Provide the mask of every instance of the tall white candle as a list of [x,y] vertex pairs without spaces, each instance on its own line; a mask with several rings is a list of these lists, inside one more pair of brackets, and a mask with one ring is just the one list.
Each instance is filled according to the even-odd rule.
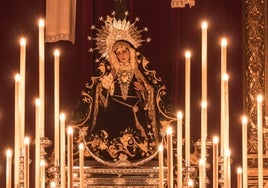
[[257,133],[258,139],[257,137],[258,143],[258,187],[263,187],[263,132],[262,127],[263,129],[262,122],[263,118],[262,111],[262,105],[263,99],[262,95],[258,95],[257,100]]
[[231,181],[230,176],[231,178],[230,169],[230,150],[228,149],[224,151],[224,188],[230,188],[231,184]]
[[172,136],[172,128],[170,127],[168,127],[166,131],[167,137],[167,161],[168,175],[167,177],[168,187],[173,188],[173,153]]
[[191,53],[188,51],[186,51],[185,56],[185,94],[185,164],[186,166],[190,166],[190,139],[191,141],[190,134],[190,61]]
[[213,140],[213,188],[218,188],[218,145],[219,139],[218,137],[214,137]]
[[60,155],[60,170],[61,176],[60,174],[61,180],[61,188],[65,188],[66,186],[66,176],[65,171],[66,173],[65,168],[65,154],[66,156],[65,138],[66,133],[65,126],[65,115],[62,113],[61,112],[60,119],[60,152],[61,150]]
[[201,163],[200,170],[202,170],[201,175],[202,173],[201,181],[202,179],[202,184],[201,182],[202,187],[205,187],[206,169],[205,170],[206,158],[206,148],[207,130],[207,103],[206,101],[202,101],[201,108],[201,161],[200,159]]
[[41,159],[40,162],[39,166],[40,164],[40,186],[41,188],[45,188],[45,171],[46,161],[43,159]]
[[25,91],[26,69],[26,40],[25,38],[21,38],[20,41],[20,74],[21,78],[20,85],[20,97],[19,105],[20,121],[20,148],[22,151],[23,147],[25,130]]
[[242,169],[243,168],[239,167],[237,169],[237,188],[242,188],[242,176],[241,178],[242,174]]
[[205,172],[205,160],[201,158],[199,161],[199,188],[204,188],[206,187],[205,180],[206,177]]
[[29,188],[29,174],[30,176],[29,171],[30,160],[29,155],[29,147],[30,141],[29,137],[25,137],[24,142],[24,188]]
[[35,103],[36,107],[35,112],[35,188],[40,188],[40,99],[36,99]]
[[178,188],[182,188],[182,112],[178,112],[177,115],[177,186]]
[[243,116],[242,119],[242,160],[243,176],[243,187],[248,187],[248,183],[246,182],[248,182],[247,171],[248,173],[247,168],[248,168],[247,159],[248,154],[247,153],[247,140],[248,142],[247,135],[247,123],[248,121],[246,116]]
[[54,136],[55,142],[54,140],[55,149],[54,147],[55,153],[55,166],[59,166],[59,151],[60,145],[59,140],[60,142],[59,121],[59,100],[59,80],[60,76],[59,67],[59,59],[60,53],[58,49],[57,48],[54,52]]
[[225,114],[226,110],[224,99],[224,75],[226,74],[227,68],[227,57],[226,59],[227,51],[227,41],[226,39],[222,39],[221,42],[221,133],[220,140],[221,138],[220,145],[220,155],[223,156],[224,156],[224,148],[225,130]]
[[225,73],[226,75],[227,69],[227,40],[224,38],[222,38],[221,43],[221,75],[222,77]]
[[228,150],[229,148],[229,95],[228,82],[229,78],[227,74],[225,74],[224,76],[223,74],[224,88],[224,108],[225,106],[224,113],[224,141],[223,146],[224,144],[224,150]]
[[164,165],[163,161],[164,163],[163,158],[163,147],[162,143],[161,143],[158,148],[159,156],[159,188],[164,188]]
[[201,106],[201,160],[202,158],[205,162],[206,160],[206,147],[207,131],[207,103],[206,101],[202,101]]
[[6,152],[6,188],[11,188],[12,186],[12,152],[9,148]]
[[70,127],[68,127],[67,132],[68,138],[67,142],[68,148],[68,188],[73,188],[73,129]]
[[44,137],[45,131],[44,133],[45,129],[44,127],[45,125],[45,72],[45,64],[44,60],[45,58],[44,54],[45,50],[44,41],[44,31],[45,23],[43,19],[40,19],[39,22],[39,97],[41,102],[40,109],[40,115],[41,113],[40,120],[40,136],[41,138]]
[[207,30],[208,26],[207,22],[203,21],[201,25],[202,31],[202,39],[201,43],[202,43],[201,53],[202,69],[202,101],[207,101]]
[[21,78],[19,74],[16,74],[15,79],[15,121],[15,128],[14,135],[15,133],[14,140],[14,187],[20,186],[19,185],[19,173],[20,155],[20,121],[19,104],[19,96],[20,80]]
[[85,144],[81,143],[79,145],[79,165],[80,177],[79,175],[80,183],[80,188],[84,188],[84,145]]

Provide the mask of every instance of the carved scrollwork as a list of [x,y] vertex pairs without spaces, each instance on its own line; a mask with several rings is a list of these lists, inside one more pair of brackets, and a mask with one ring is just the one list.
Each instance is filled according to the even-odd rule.
[[257,94],[264,94],[265,86],[265,54],[264,50],[265,42],[265,29],[264,24],[265,20],[264,7],[264,0],[246,0],[245,3],[245,55],[244,53],[245,61],[245,95],[244,102],[246,111],[250,120],[250,127],[248,145],[248,153],[257,153],[257,149],[256,124],[257,120],[256,99]]

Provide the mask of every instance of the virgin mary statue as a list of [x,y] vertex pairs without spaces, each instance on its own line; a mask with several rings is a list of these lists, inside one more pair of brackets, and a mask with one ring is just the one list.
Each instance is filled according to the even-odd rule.
[[92,29],[96,31],[96,38],[90,37],[88,39],[96,41],[96,49],[102,56],[98,59],[99,65],[94,75],[86,85],[82,92],[79,104],[73,113],[71,117],[70,123],[75,130],[75,141],[77,144],[82,142],[86,147],[86,157],[92,158],[105,165],[124,166],[134,166],[141,165],[156,156],[158,146],[162,141],[167,126],[174,124],[176,120],[172,103],[167,94],[166,89],[160,78],[157,77],[156,72],[150,68],[150,63],[137,49],[143,41],[141,34],[145,30],[139,30],[135,25],[137,20],[131,24],[126,17],[121,20],[115,18],[113,14],[112,17],[108,16],[106,20],[100,19],[105,24],[99,29],[92,26]]

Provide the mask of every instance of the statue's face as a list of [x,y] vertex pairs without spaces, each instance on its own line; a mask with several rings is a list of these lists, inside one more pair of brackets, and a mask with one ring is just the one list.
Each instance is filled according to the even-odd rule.
[[123,63],[129,63],[130,55],[129,49],[125,46],[119,45],[115,52],[115,53],[119,61]]

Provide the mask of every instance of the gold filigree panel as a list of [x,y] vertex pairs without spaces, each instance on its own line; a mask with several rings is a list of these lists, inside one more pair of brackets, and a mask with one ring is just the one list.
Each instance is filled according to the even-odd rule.
[[244,32],[245,40],[244,47],[245,51],[244,58],[244,65],[245,69],[244,80],[244,99],[245,111],[250,119],[249,128],[248,153],[257,153],[257,137],[256,124],[257,120],[256,99],[258,94],[264,94],[265,88],[265,24],[265,15],[264,0],[248,0],[244,2]]

